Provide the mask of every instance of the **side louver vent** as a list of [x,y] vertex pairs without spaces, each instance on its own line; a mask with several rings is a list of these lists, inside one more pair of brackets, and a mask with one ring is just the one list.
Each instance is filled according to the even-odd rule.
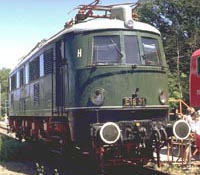
[[39,83],[35,84],[34,85],[34,106],[40,105],[39,104]]
[[44,52],[44,73],[45,75],[49,74],[53,72],[53,67],[52,69],[53,63],[53,49],[50,49]]

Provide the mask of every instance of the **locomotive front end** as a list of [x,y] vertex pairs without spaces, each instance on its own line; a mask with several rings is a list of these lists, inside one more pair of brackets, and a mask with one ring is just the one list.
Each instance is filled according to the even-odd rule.
[[[126,9],[131,7],[118,7],[113,10],[112,19],[93,21],[89,23],[87,27],[104,26],[101,30],[98,29],[78,34],[77,33],[74,40],[79,42],[73,45],[76,52],[76,73],[75,77],[76,93],[76,109],[69,119],[72,136],[73,140],[84,150],[89,144],[101,160],[102,156],[107,158],[108,162],[140,162],[144,163],[153,157],[153,149],[162,145],[167,138],[165,129],[168,113],[168,104],[167,100],[168,96],[167,81],[167,68],[163,49],[160,34],[154,27],[140,22],[133,21]],[[128,20],[132,20],[133,25],[126,25]],[[126,15],[117,15],[124,11],[127,11]]]

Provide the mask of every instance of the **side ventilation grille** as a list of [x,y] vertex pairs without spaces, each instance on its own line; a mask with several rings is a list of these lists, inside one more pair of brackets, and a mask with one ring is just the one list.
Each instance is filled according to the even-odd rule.
[[39,95],[39,83],[35,84],[34,85],[34,106],[38,106],[39,104],[39,98],[40,100]]

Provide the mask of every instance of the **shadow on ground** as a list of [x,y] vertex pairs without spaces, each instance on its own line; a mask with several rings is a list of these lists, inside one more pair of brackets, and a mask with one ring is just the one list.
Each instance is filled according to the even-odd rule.
[[[37,173],[36,168],[36,164],[37,162],[40,166],[44,166],[45,175],[53,175],[54,169],[58,169],[59,175],[96,175],[100,174],[96,170],[93,163],[86,160],[80,159],[73,159],[67,160],[60,156],[54,154],[49,151],[47,146],[41,143],[35,142],[20,142],[17,140],[6,135],[0,134],[0,174],[7,169],[9,173],[5,172],[4,174],[8,174],[12,172],[12,175],[34,175]],[[137,174],[141,173],[137,171],[139,167],[129,166],[123,167],[118,167],[106,170],[105,175],[117,175],[125,174],[128,175]]]
[[58,169],[59,174],[62,175],[94,175],[96,174],[94,168],[91,166],[87,164],[89,163],[83,160],[78,161],[76,160],[67,160],[62,157],[50,152],[48,148],[45,144],[38,142],[21,142],[15,139],[3,134],[0,134],[0,174],[2,170],[3,171],[6,171],[6,169],[14,174],[14,172],[24,174],[31,175],[35,175],[37,171],[36,170],[36,164],[37,162],[40,166],[44,166],[45,175],[52,175],[55,169]]

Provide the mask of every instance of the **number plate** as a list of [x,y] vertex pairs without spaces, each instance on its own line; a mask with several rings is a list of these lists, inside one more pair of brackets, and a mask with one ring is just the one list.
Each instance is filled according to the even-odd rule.
[[146,104],[146,100],[147,102],[146,98],[140,97],[142,98],[136,97],[138,98],[124,97],[122,101],[123,106],[145,106]]

